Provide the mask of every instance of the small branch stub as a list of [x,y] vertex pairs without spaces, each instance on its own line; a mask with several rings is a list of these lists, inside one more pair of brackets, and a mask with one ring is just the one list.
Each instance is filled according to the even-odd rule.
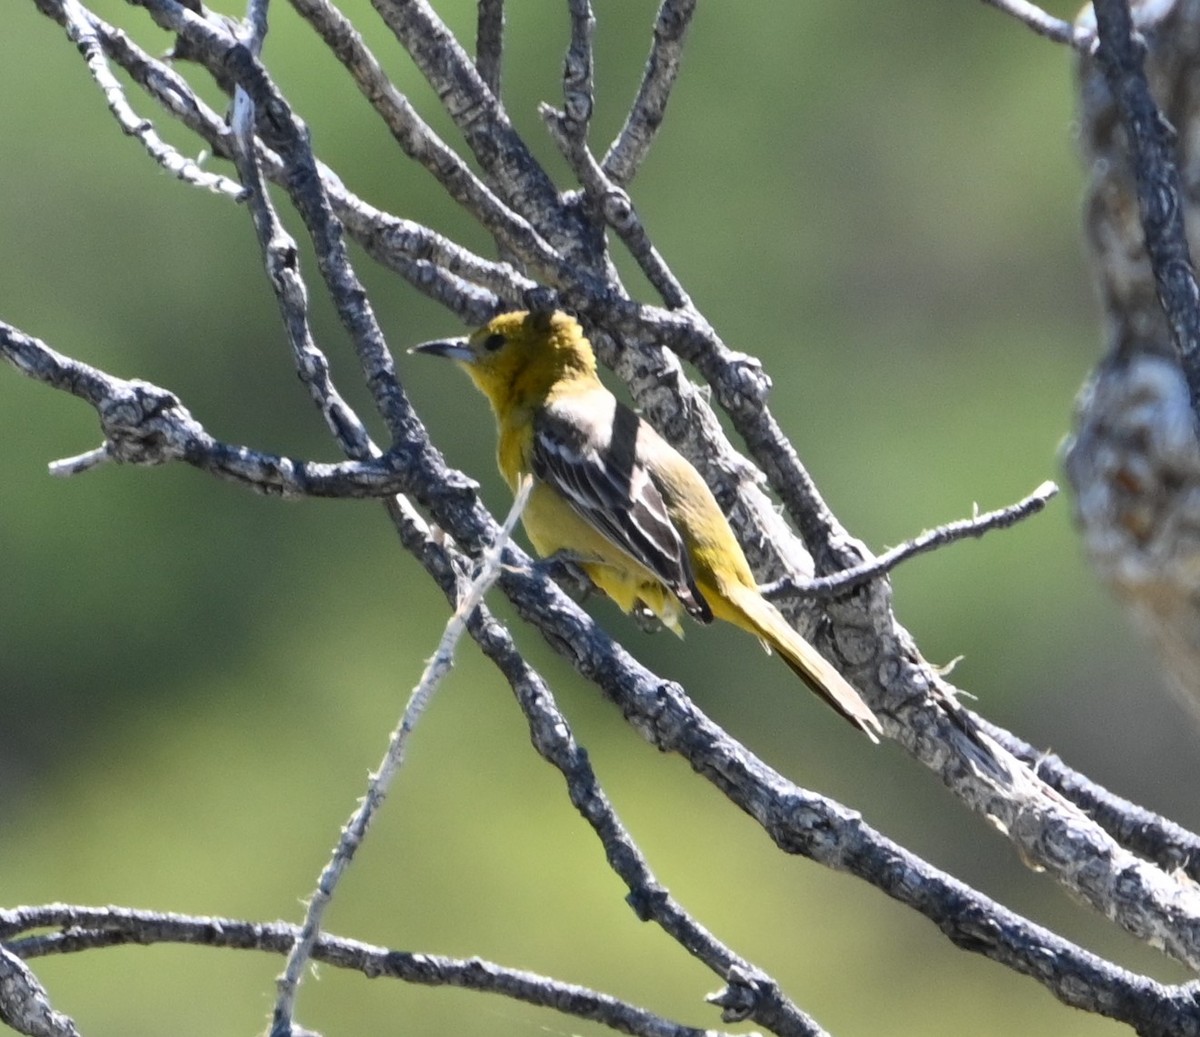
[[758,982],[743,969],[735,965],[729,969],[726,986],[706,997],[706,1001],[721,1008],[723,1022],[732,1024],[742,1022],[751,1017],[758,1007],[760,999],[760,990]]

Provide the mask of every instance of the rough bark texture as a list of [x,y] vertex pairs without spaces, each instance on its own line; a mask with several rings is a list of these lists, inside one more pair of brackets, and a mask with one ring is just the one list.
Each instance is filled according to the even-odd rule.
[[[1149,85],[1168,124],[1161,136],[1173,145],[1183,191],[1172,195],[1159,180],[1143,175],[1145,200],[1139,205],[1138,171],[1118,102],[1102,63],[1093,55],[1081,56],[1078,67],[1082,150],[1089,177],[1083,219],[1105,319],[1106,355],[1079,397],[1074,431],[1066,452],[1066,470],[1073,487],[1085,547],[1099,575],[1111,587],[1158,650],[1172,686],[1200,716],[1200,458],[1194,402],[1179,334],[1164,312],[1161,294],[1175,290],[1170,280],[1186,259],[1180,244],[1164,245],[1154,257],[1146,242],[1158,240],[1163,223],[1182,215],[1193,255],[1200,240],[1196,206],[1200,140],[1200,3],[1183,0],[1170,4],[1144,4],[1134,7],[1134,20],[1146,43],[1145,65]],[[1142,219],[1145,207],[1153,208],[1153,222]],[[1155,276],[1155,265],[1163,270],[1166,286]]]
[[[409,283],[474,324],[505,308],[564,306],[581,315],[604,361],[626,384],[649,420],[697,464],[730,516],[762,581],[773,580],[779,605],[868,698],[894,741],[1011,841],[1023,859],[1115,924],[1194,969],[1200,969],[1200,889],[1191,878],[1196,837],[1122,800],[965,710],[895,616],[886,571],[830,511],[769,407],[770,380],[756,359],[730,349],[694,305],[643,227],[628,188],[663,122],[695,3],[663,0],[643,81],[622,131],[599,161],[586,137],[594,100],[591,4],[572,0],[561,111],[545,105],[541,115],[576,179],[560,189],[515,129],[502,105],[504,4],[481,2],[474,60],[424,1],[375,0],[381,19],[429,82],[470,150],[469,160],[440,139],[389,79],[345,17],[323,0],[292,0],[382,120],[405,156],[422,166],[493,239],[495,257],[481,255],[410,218],[382,212],[351,193],[314,152],[307,128],[260,58],[267,3],[255,0],[245,27],[175,0],[138,0],[132,4],[177,38],[174,68],[146,53],[76,0],[33,0],[77,46],[119,125],[177,180],[246,203],[299,375],[347,462],[325,466],[222,442],[207,432],[172,391],[91,368],[0,322],[0,355],[29,377],[85,400],[100,416],[104,445],[56,467],[64,475],[112,462],[152,465],[179,461],[268,493],[380,498],[404,548],[455,605],[463,578],[501,534],[467,476],[446,465],[404,389],[347,245],[347,236]],[[1069,463],[1088,546],[1105,576],[1154,629],[1182,685],[1196,685],[1199,493],[1189,367],[1195,356],[1195,286],[1173,217],[1179,205],[1165,134],[1149,100],[1119,3],[1098,1],[1100,48],[1080,66],[1084,127],[1094,177],[1087,217],[1110,324],[1111,352],[1084,396]],[[606,695],[649,744],[680,757],[761,827],[779,848],[855,876],[932,920],[954,944],[1036,979],[1064,1003],[1125,1022],[1144,1034],[1200,1034],[1200,1014],[1189,987],[1170,988],[1116,966],[990,900],[879,833],[850,808],[792,784],[698,710],[681,688],[645,668],[516,548],[503,551],[497,584],[518,613]],[[71,1022],[54,1014],[22,959],[124,943],[173,941],[293,952],[290,990],[278,1001],[273,1034],[293,1033],[294,996],[308,957],[408,981],[453,983],[549,1005],[633,1034],[694,1035],[693,1029],[605,995],[478,961],[456,961],[331,941],[311,918],[300,951],[292,928],[53,905],[0,912],[9,961],[0,983],[0,1016],[24,1032],[73,1033]],[[654,874],[614,811],[543,678],[527,664],[506,627],[482,604],[457,618],[515,692],[536,751],[560,772],[567,797],[591,827],[640,918],[654,923],[725,984],[712,999],[727,1022],[746,1020],[780,1036],[824,1033],[772,978],[692,918]],[[1153,6],[1150,76],[1181,132],[1184,178],[1191,196],[1193,82],[1196,2]],[[309,322],[308,298],[317,289],[329,296],[391,442],[377,446],[337,388]],[[133,115],[112,65],[234,168],[236,179],[198,170]],[[1014,0],[993,0],[1045,36],[1088,53],[1096,31],[1063,23]],[[621,280],[609,251],[620,241],[659,299],[646,303]],[[232,95],[231,120],[207,107],[180,69],[211,77]],[[285,219],[308,237],[317,265],[306,279]],[[940,542],[1004,524],[987,518],[943,529]],[[825,578],[819,600],[795,592],[813,571]],[[744,457],[723,433],[719,410],[745,444]],[[1127,142],[1135,140],[1135,180],[1125,174]],[[278,184],[285,216],[270,203],[265,182]],[[368,837],[365,820],[348,842]]]

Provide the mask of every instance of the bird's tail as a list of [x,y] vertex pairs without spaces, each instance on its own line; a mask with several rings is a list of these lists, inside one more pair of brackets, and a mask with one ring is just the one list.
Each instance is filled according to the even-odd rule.
[[[780,613],[753,588],[739,586],[726,596],[738,613],[721,616],[755,635],[776,652],[807,685],[850,722],[862,730],[872,741],[877,742],[882,729],[878,719],[859,694],[825,658],[790,626]],[[713,611],[725,612],[718,604]]]

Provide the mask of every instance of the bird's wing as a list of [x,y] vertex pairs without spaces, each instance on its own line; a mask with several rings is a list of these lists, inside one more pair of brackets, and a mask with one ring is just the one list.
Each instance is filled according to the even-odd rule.
[[559,401],[545,408],[535,422],[532,461],[534,476],[555,488],[577,513],[674,592],[691,615],[709,622],[711,611],[695,585],[687,548],[669,515],[664,499],[638,456],[637,445],[641,419],[605,392],[603,397],[591,396],[587,401]]

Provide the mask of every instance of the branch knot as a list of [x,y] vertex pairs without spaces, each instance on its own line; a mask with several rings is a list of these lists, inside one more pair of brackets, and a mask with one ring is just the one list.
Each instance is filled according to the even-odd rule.
[[662,908],[669,901],[669,894],[659,886],[648,886],[632,890],[625,898],[639,920],[644,922],[653,920],[658,916]]
[[185,454],[182,437],[178,435],[181,424],[194,424],[190,414],[173,393],[147,382],[135,380],[125,383],[98,404],[97,410],[107,442],[107,452],[115,461],[139,465],[153,465],[181,459]]
[[724,377],[715,385],[722,404],[732,410],[760,409],[765,406],[772,386],[772,381],[757,358],[743,353],[730,352],[725,359]]
[[744,1021],[752,1016],[760,1005],[763,993],[760,981],[740,966],[732,965],[726,976],[727,984],[722,989],[707,996],[705,1000],[709,1003],[716,1005],[722,1009],[721,1020],[726,1023],[736,1023]]

